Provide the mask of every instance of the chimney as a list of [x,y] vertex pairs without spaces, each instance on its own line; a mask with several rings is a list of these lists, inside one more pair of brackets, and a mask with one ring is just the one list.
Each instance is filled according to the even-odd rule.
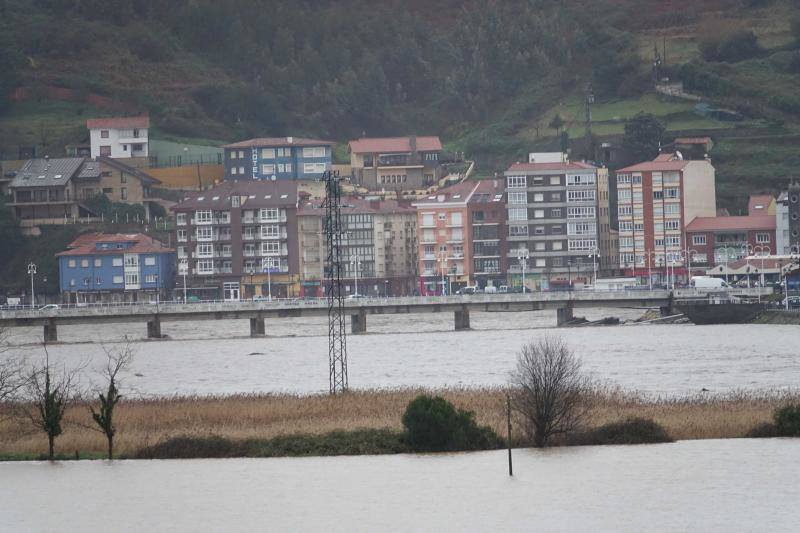
[[286,140],[288,144],[292,144],[293,142],[293,137],[289,136],[291,137],[286,137]]

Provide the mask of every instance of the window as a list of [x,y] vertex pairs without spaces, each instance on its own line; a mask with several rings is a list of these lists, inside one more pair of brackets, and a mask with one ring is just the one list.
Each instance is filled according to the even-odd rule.
[[120,284],[124,283],[124,279],[123,276],[115,275],[117,276],[113,276],[112,281],[115,284]]
[[261,235],[261,239],[274,239],[280,237],[280,226],[276,224],[270,225],[264,225],[260,227]]
[[567,185],[593,185],[596,183],[594,174],[588,174],[584,175],[567,175]]
[[559,192],[553,192],[555,193],[551,193],[551,201],[555,202],[559,202],[562,201],[562,194]]
[[765,233],[761,232],[756,234],[756,242],[759,243],[769,243],[771,242],[769,233]]
[[568,190],[568,202],[579,201],[594,201],[596,197],[595,190],[588,189],[590,190]]
[[325,167],[326,167],[325,163],[304,163],[303,168],[303,172],[306,174],[310,174],[321,173],[325,172]]
[[623,201],[632,199],[631,198],[631,190],[629,189],[621,189],[617,190],[618,200]]
[[535,266],[541,268],[545,267],[546,265],[546,260],[543,258],[539,258],[535,259]]
[[545,214],[545,211],[542,209],[537,209],[535,210],[534,211],[534,218],[544,218]]
[[545,251],[546,247],[546,243],[544,242],[538,242],[534,243],[534,250],[537,251]]
[[526,176],[509,176],[507,179],[508,187],[509,189],[518,188],[526,188]]
[[663,193],[663,191],[657,190],[655,191],[653,191],[653,199],[655,200],[659,200],[664,198]]
[[111,146],[100,146],[99,148],[99,152],[100,156],[110,157],[111,155]]
[[279,220],[279,208],[263,208],[259,210],[259,217],[260,221],[265,222],[275,222]]
[[261,154],[263,159],[275,159],[275,149],[273,148],[263,148]]
[[81,259],[81,267],[84,268],[88,268],[89,266],[89,260],[87,259]]
[[455,212],[451,213],[451,224],[454,225],[461,225],[462,223],[462,213],[458,212]]
[[275,172],[275,165],[273,164],[263,164],[262,167],[262,174],[269,175],[274,174]]
[[291,149],[287,147],[282,147],[284,148],[277,148],[276,151],[276,156],[280,158],[281,157],[290,157],[291,155]]
[[680,221],[678,220],[667,220],[664,222],[664,226],[666,230],[679,230],[680,228]]
[[630,206],[619,206],[618,209],[618,215],[621,216],[631,216],[632,212],[632,207]]
[[552,185],[560,185],[561,181],[559,176],[553,176],[549,178],[549,184]]
[[126,272],[124,278],[125,276],[125,286],[139,286],[139,274],[135,272]]
[[303,158],[318,158],[325,157],[326,153],[325,147],[307,147],[303,149]]
[[619,224],[619,231],[622,232],[624,231],[627,232],[633,231],[633,226],[632,222],[628,221],[620,221]]
[[120,267],[123,266],[123,259],[120,257],[114,257],[112,260],[112,266],[116,267]]
[[238,172],[238,171],[237,167],[232,167],[231,169],[231,173],[232,175],[236,175]]
[[461,228],[453,228],[451,232],[451,236],[449,240],[458,242],[463,240],[463,233]]
[[238,158],[243,159],[244,159],[245,156],[244,151],[240,150],[238,152]]
[[528,235],[528,225],[509,225],[509,236],[524,236]]
[[145,276],[145,283],[151,284],[155,284],[157,280],[157,275],[151,274]]
[[204,210],[202,211],[195,211],[195,224],[212,224],[212,210]]
[[596,215],[595,207],[568,207],[567,218],[570,219],[590,218],[594,219]]
[[664,213],[668,215],[675,215],[680,214],[680,204],[676,203],[672,204],[666,204],[664,209]]
[[213,274],[213,261],[208,259],[202,260],[197,260],[197,274]]
[[101,130],[100,135],[100,137],[104,139],[109,138],[109,130]]
[[268,254],[272,255],[276,255],[280,253],[280,243],[277,241],[270,241],[261,243],[261,251],[264,255]]
[[177,229],[177,241],[180,242],[186,242],[187,240],[187,230],[183,229],[179,229],[178,231]]
[[561,241],[553,241],[552,244],[552,250],[557,251],[559,251],[563,249],[563,242]]
[[552,209],[551,212],[551,218],[559,218],[562,216],[561,213],[561,209]]
[[571,251],[591,251],[595,249],[597,244],[596,239],[570,239],[568,243],[569,249]]
[[535,226],[534,230],[534,234],[537,235],[544,235],[545,233],[545,227],[543,226]]
[[199,241],[211,241],[213,237],[212,228],[210,227],[197,227],[196,230],[196,239]]
[[102,188],[103,194],[113,194],[113,188]]
[[568,235],[593,235],[597,233],[596,223],[582,222],[577,223],[568,223]]
[[643,195],[641,190],[637,190],[633,191],[633,201],[636,202],[642,202],[643,200]]
[[508,221],[523,221],[527,220],[527,208],[510,208],[508,211]]
[[677,199],[680,197],[678,188],[667,188],[665,189],[664,190],[664,197],[668,199]]
[[155,266],[156,264],[156,260],[155,256],[146,256],[144,262],[145,266]]
[[423,213],[422,218],[422,225],[423,227],[428,226],[428,227],[433,226],[435,225],[434,218],[434,214],[432,213]]
[[94,261],[94,266],[97,267],[102,267],[102,258],[95,258]]
[[544,177],[542,176],[534,176],[533,179],[533,184],[536,185],[542,185],[544,182]]
[[75,268],[76,266],[76,260],[72,259],[68,260],[68,267],[71,268]]
[[240,175],[244,175],[245,173],[244,168],[245,167],[242,166],[238,167],[238,172]]
[[127,144],[123,144],[122,147],[123,147],[123,151],[127,152],[128,150],[128,146]]
[[617,176],[617,184],[630,184],[631,182],[631,175],[629,174],[620,174],[618,175]]
[[127,188],[125,187],[121,187],[120,190],[120,196],[121,200],[126,200],[128,199]]
[[176,225],[186,225],[186,213],[177,213],[176,216]]
[[508,194],[508,204],[527,204],[527,193],[523,191],[510,191]]
[[446,213],[444,212],[439,212],[438,215],[438,220],[441,221],[445,221],[446,219]]
[[633,184],[637,184],[641,185],[642,183],[642,175],[640,174],[635,174],[632,176],[631,183]]

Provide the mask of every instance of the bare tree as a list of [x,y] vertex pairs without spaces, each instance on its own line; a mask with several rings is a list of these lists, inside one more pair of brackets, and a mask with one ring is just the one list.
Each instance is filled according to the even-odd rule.
[[45,361],[43,366],[32,367],[25,377],[25,386],[31,406],[27,411],[28,417],[36,428],[44,432],[48,439],[48,456],[51,461],[54,457],[54,443],[56,438],[63,433],[62,425],[64,414],[67,408],[76,398],[77,376],[80,369],[68,370],[64,368],[56,373],[51,366],[45,344]]
[[6,409],[7,405],[15,401],[24,383],[22,377],[22,361],[11,354],[9,345],[7,341],[7,331],[0,328],[0,420],[4,419],[6,414],[11,411]]
[[126,336],[124,346],[118,350],[104,349],[107,357],[106,367],[103,371],[104,378],[107,382],[107,388],[105,394],[101,391],[96,392],[100,405],[97,411],[93,405],[88,406],[98,430],[106,436],[108,447],[108,459],[113,460],[113,441],[116,431],[114,423],[114,415],[115,407],[122,397],[119,391],[119,373],[129,366],[133,359],[133,352]]
[[588,400],[592,385],[590,378],[583,374],[580,361],[561,338],[545,336],[540,340],[523,345],[519,354],[516,369],[512,372],[510,380],[513,409],[522,416],[524,428],[536,447],[545,447],[552,436],[572,432],[579,427],[588,410],[589,404]]

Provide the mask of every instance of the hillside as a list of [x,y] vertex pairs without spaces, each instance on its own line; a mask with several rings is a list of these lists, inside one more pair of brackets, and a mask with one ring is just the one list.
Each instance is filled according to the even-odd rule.
[[[592,0],[493,2],[444,0],[371,2],[367,0],[234,0],[223,4],[209,0],[178,0],[166,3],[155,0],[5,0],[0,5],[0,62],[6,67],[0,90],[13,96],[0,104],[0,157],[14,158],[19,145],[37,145],[41,153],[61,153],[64,145],[84,140],[83,122],[89,116],[144,112],[152,115],[155,139],[213,144],[256,135],[310,135],[344,141],[354,136],[423,133],[442,135],[448,149],[464,150],[478,160],[480,174],[489,175],[533,149],[557,149],[561,143],[549,123],[556,114],[563,118],[574,154],[585,154],[582,100],[589,81],[596,97],[593,113],[594,142],[609,142],[622,149],[620,165],[626,157],[620,143],[626,120],[640,111],[656,114],[666,126],[665,143],[677,135],[711,134],[717,143],[711,155],[718,169],[720,205],[741,208],[748,190],[777,191],[800,161],[797,144],[800,133],[800,55],[796,0],[713,0],[700,3],[687,0]],[[655,45],[663,57],[660,75],[679,82],[705,106],[735,111],[742,120],[728,121],[698,111],[698,102],[655,94],[651,72]]]

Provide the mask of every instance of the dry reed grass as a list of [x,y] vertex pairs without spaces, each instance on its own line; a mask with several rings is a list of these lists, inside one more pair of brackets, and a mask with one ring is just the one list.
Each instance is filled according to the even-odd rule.
[[[357,391],[338,396],[320,395],[304,396],[276,395],[210,397],[179,397],[163,399],[130,401],[121,403],[116,414],[117,435],[114,446],[118,454],[131,454],[142,447],[178,435],[217,435],[231,439],[266,438],[297,433],[320,434],[335,430],[378,428],[401,429],[401,417],[408,403],[420,392],[440,394],[458,407],[474,411],[479,424],[491,426],[499,435],[505,435],[505,392],[500,389],[452,389],[428,391],[420,389]],[[741,437],[758,424],[770,421],[774,409],[800,397],[789,393],[739,394],[735,393],[724,396],[700,396],[677,399],[654,399],[610,389],[596,391],[588,425],[592,427],[634,416],[652,419],[663,426],[672,437],[679,440]],[[89,428],[90,418],[86,404],[68,409],[64,433],[55,441],[59,453],[88,452],[102,453],[106,448],[103,435]],[[4,419],[0,404],[0,455],[13,454],[35,455],[46,452],[46,437],[32,430],[23,419]],[[521,443],[519,434],[514,440]]]

